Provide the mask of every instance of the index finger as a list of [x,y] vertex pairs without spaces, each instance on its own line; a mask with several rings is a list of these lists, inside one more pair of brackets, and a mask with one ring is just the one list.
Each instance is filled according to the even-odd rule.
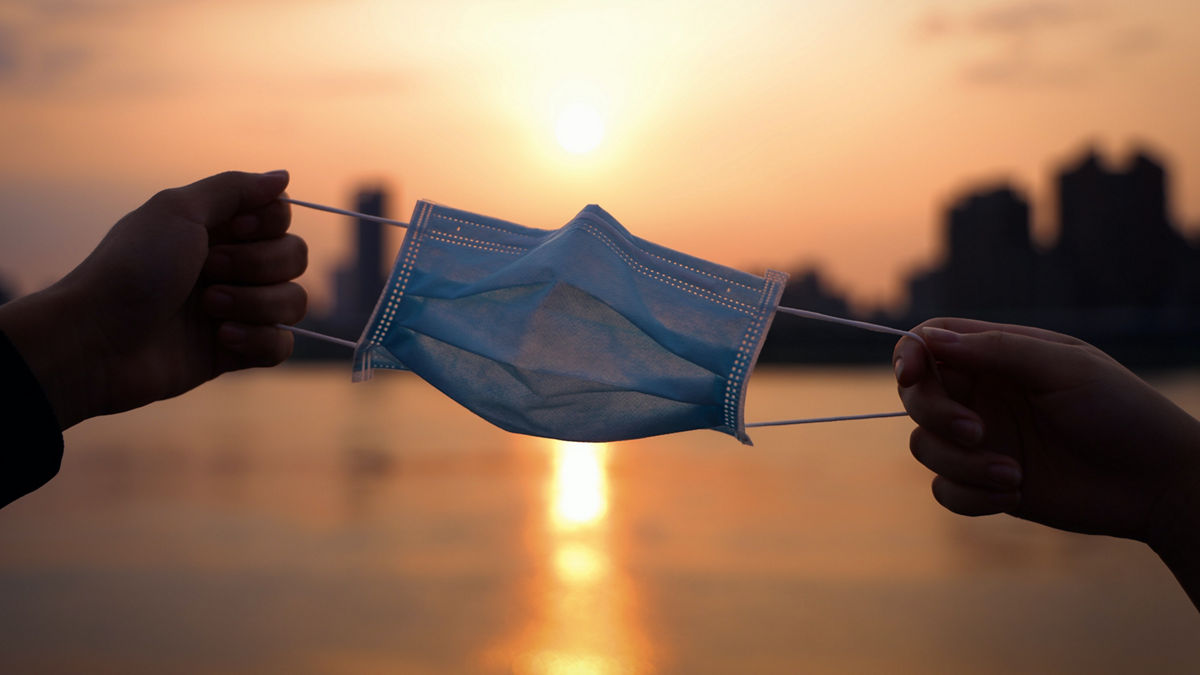
[[930,370],[936,367],[931,361],[927,348],[916,340],[908,336],[904,336],[899,340],[894,348],[892,360],[897,382],[901,388],[911,386],[926,377]]
[[204,226],[210,230],[218,229],[228,224],[239,215],[267,206],[277,199],[289,182],[289,174],[285,171],[275,171],[259,174],[234,171],[228,171],[195,182],[186,186],[162,191],[151,200],[150,204],[165,211],[163,215],[181,218]]
[[940,328],[962,334],[977,333],[991,331],[999,331],[1027,336],[1061,344],[1082,345],[1087,343],[1074,337],[1048,330],[1025,325],[996,323],[987,321],[955,317],[938,317],[923,322],[913,329],[913,332],[922,333],[921,329],[928,327]]
[[[209,228],[210,245],[263,241],[281,238],[287,233],[291,222],[291,205],[281,199],[277,198],[264,206],[241,213],[224,223],[218,224]],[[284,191],[280,196],[287,196]]]

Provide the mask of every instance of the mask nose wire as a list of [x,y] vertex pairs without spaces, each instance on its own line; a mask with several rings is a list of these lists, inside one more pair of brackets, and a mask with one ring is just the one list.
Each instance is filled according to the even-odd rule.
[[[323,211],[378,223],[391,225],[403,228],[408,228],[409,224],[405,222],[324,205],[280,196],[279,201],[311,209]],[[299,335],[353,349],[357,347],[356,342],[289,325],[276,323],[276,327]]]
[[[918,342],[924,349],[939,381],[941,377],[936,365],[936,360],[923,337],[914,332],[872,323],[833,316],[811,311],[777,305],[776,312],[853,327],[874,332],[910,337]],[[749,423],[744,424],[746,428],[777,426],[843,421],[899,417],[907,416],[908,412],[888,412],[863,414]]]

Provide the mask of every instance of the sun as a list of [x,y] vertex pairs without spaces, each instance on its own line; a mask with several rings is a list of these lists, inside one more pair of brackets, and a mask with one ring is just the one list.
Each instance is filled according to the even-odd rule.
[[555,127],[556,138],[563,149],[572,154],[585,154],[597,148],[603,139],[604,133],[604,121],[597,109],[589,104],[577,102],[565,106],[558,115]]

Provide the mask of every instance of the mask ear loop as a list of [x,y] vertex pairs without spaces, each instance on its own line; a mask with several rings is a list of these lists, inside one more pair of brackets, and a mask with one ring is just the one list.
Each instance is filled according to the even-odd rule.
[[[288,203],[303,207],[352,217],[357,219],[391,225],[403,228],[408,228],[409,224],[405,222],[324,205],[285,197],[278,197],[279,201]],[[357,344],[352,341],[289,325],[277,323],[275,327],[306,337],[353,349],[357,349]]]
[[[936,365],[936,360],[923,337],[914,332],[872,323],[844,318],[796,308],[777,306],[776,312],[843,325],[870,331],[913,338],[924,348],[936,376],[940,382],[941,377]],[[907,412],[875,413],[775,421],[746,423],[747,428],[793,425],[828,422],[899,417],[908,416]]]
[[[913,332],[867,322],[843,318],[790,307],[777,306],[775,311],[801,317],[844,325],[865,330],[913,338],[925,349],[934,370],[935,375],[940,381],[941,377],[936,365],[936,361],[924,339],[919,335]],[[749,423],[745,424],[746,428],[792,425],[825,422],[883,418],[907,416],[906,412],[878,413]],[[367,221],[407,228],[409,224],[405,222],[281,196],[280,201],[307,208],[351,217]],[[358,345],[352,341],[285,324],[276,324],[276,327],[310,338],[327,342],[355,350]]]
[[391,225],[407,229],[410,225],[406,222],[373,215],[366,214],[310,202],[294,199],[287,197],[278,197],[279,201],[288,203],[303,207],[352,217],[357,219]]

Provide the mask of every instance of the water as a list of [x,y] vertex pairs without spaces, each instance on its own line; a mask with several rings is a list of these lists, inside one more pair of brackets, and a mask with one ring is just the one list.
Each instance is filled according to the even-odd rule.
[[[755,448],[706,430],[642,441],[590,446],[515,436],[496,430],[405,374],[383,373],[367,384],[351,385],[345,369],[290,367],[225,377],[182,398],[124,415],[90,421],[68,432],[64,470],[49,486],[0,511],[0,668],[6,672],[235,673],[665,673],[1194,672],[1200,669],[1200,618],[1161,563],[1139,543],[1061,533],[1005,517],[966,519],[942,511],[929,496],[928,473],[908,456],[906,418],[754,431]],[[753,420],[896,410],[894,387],[887,371],[805,369],[756,372],[748,401]],[[1182,374],[1156,381],[1173,399],[1200,414],[1200,374]]]

